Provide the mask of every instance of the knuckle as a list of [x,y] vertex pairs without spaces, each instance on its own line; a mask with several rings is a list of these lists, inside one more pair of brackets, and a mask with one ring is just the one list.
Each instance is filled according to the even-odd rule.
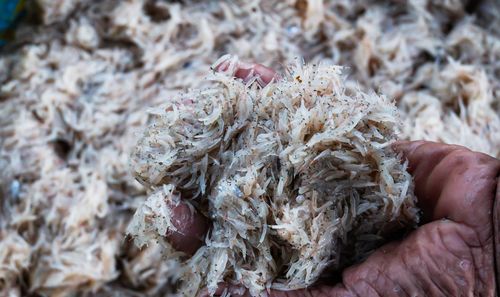
[[452,151],[448,155],[443,161],[446,160],[452,168],[456,168],[460,170],[474,170],[481,171],[485,170],[493,175],[497,175],[497,174],[500,169],[500,161],[488,155],[481,153],[472,151],[468,149],[461,147],[457,149]]
[[469,168],[477,164],[478,163],[478,159],[476,155],[471,151],[465,148],[460,147],[452,151],[447,155],[443,161],[446,161],[450,163],[450,166],[458,168]]

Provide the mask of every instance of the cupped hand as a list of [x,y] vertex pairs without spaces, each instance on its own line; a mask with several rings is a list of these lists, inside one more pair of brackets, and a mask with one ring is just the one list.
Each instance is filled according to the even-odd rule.
[[419,296],[495,296],[495,250],[493,212],[494,200],[500,198],[496,191],[500,166],[500,161],[481,153],[473,152],[463,147],[422,141],[415,142],[399,142],[393,147],[397,150],[403,152],[409,161],[409,169],[414,178],[416,195],[424,215],[424,222],[418,229],[402,240],[384,245],[363,262],[347,269],[342,274],[342,282],[331,286],[325,286],[292,292],[274,292],[273,296]]
[[[499,231],[500,221],[500,206],[495,206],[500,198],[499,180],[500,160],[481,153],[474,152],[460,146],[421,141],[414,142],[398,142],[392,147],[397,151],[402,152],[409,162],[409,171],[413,175],[418,204],[423,213],[422,225],[403,239],[389,243],[378,249],[363,262],[345,269],[340,283],[319,286],[296,291],[271,291],[270,295],[276,297],[308,296],[312,297],[359,296],[495,296],[495,259],[500,257]],[[187,212],[181,207],[175,214],[179,213],[178,225],[182,227],[180,233],[171,234],[167,236],[179,250],[192,253],[203,243],[199,239],[206,230],[205,220],[200,214]],[[266,83],[277,77],[272,70],[259,64],[244,64],[245,69],[252,69],[252,75],[260,75],[260,69]],[[248,72],[236,69],[235,76],[244,79],[248,79]]]

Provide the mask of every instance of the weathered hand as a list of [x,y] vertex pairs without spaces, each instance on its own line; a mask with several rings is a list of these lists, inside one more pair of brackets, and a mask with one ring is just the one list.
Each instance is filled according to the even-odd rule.
[[406,238],[385,245],[372,254],[366,261],[345,270],[342,275],[342,282],[333,286],[325,286],[292,292],[274,292],[272,296],[431,296],[495,296],[495,250],[500,248],[494,239],[494,224],[499,224],[498,218],[493,219],[494,199],[500,199],[500,194],[496,192],[500,167],[500,161],[484,154],[473,152],[463,147],[422,141],[397,143],[394,148],[404,153],[410,163],[409,169],[414,178],[419,205],[424,213],[423,224]]
[[[336,296],[495,296],[495,252],[498,261],[500,250],[498,228],[500,221],[500,208],[494,205],[500,198],[498,179],[500,171],[500,161],[484,154],[471,151],[463,147],[422,141],[416,142],[399,142],[394,145],[394,149],[402,152],[409,161],[409,169],[414,178],[416,195],[419,199],[419,206],[423,212],[422,225],[408,236],[400,240],[384,245],[363,262],[344,270],[341,283],[320,286],[297,291],[284,292],[276,291],[271,292],[271,296],[319,296],[323,297]],[[178,227],[184,234],[169,234],[169,238],[178,249],[192,254],[202,243],[199,239],[206,229],[205,221],[198,213],[193,216],[183,206],[173,212],[179,214]],[[266,66],[255,64],[253,68],[258,76],[260,68],[265,69],[262,76],[266,78],[267,83],[275,77]],[[249,75],[237,70],[234,76]]]

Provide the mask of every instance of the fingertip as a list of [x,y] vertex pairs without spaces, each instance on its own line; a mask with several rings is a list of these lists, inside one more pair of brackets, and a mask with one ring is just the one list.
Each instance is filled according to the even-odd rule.
[[255,64],[254,69],[257,75],[259,75],[263,83],[266,85],[270,83],[274,80],[275,81],[279,79],[279,78],[276,72],[272,68],[265,66],[261,64]]
[[[274,81],[280,80],[280,78],[276,71],[271,68],[258,63],[250,63],[242,61],[234,60],[231,56],[227,55],[220,58],[212,67],[215,71],[220,72],[227,72],[231,67],[232,71],[232,74],[235,78],[242,79],[245,83],[252,79],[257,78],[257,82],[263,87]],[[234,68],[229,64],[233,63]]]
[[415,153],[421,146],[425,144],[429,142],[425,141],[411,141],[402,140],[395,142],[392,146],[393,150],[402,154],[403,156],[403,160],[408,160],[409,164],[408,163],[408,168],[410,172],[418,165],[415,157]]
[[181,201],[171,209],[172,213],[172,223],[176,229],[176,231],[169,231],[165,236],[170,243],[176,250],[184,252],[190,255],[194,254],[203,244],[203,240],[208,230],[208,220],[201,214],[193,208],[189,207],[188,202]]
[[392,148],[396,151],[404,154],[405,156],[410,155],[420,146],[428,142],[426,141],[421,140],[417,141],[399,140],[392,144]]

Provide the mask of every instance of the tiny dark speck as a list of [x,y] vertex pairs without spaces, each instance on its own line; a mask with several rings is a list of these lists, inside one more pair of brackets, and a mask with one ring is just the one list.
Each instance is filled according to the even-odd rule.
[[68,155],[72,148],[72,145],[67,140],[63,139],[56,139],[52,142],[54,149],[55,153],[62,159],[66,159],[68,156]]

